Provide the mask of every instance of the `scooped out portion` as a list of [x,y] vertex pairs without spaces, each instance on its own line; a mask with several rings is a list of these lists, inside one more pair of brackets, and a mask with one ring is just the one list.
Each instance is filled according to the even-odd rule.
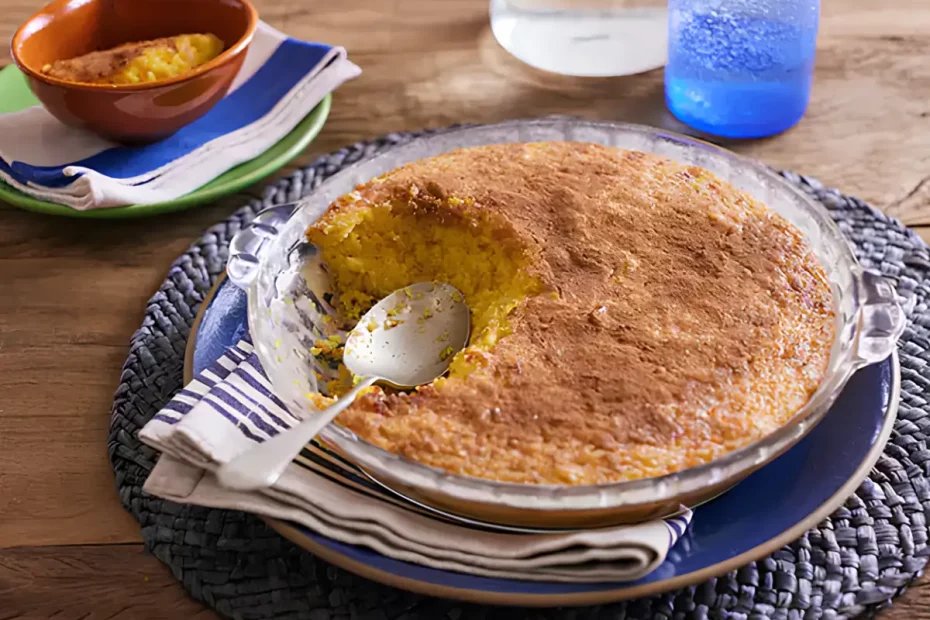
[[[512,332],[508,316],[528,297],[542,291],[540,283],[529,271],[530,250],[505,220],[491,213],[474,210],[472,201],[460,198],[431,196],[426,193],[414,192],[407,196],[395,197],[377,204],[368,203],[357,193],[340,198],[331,214],[309,229],[307,238],[319,248],[335,291],[335,307],[352,326],[378,301],[393,292],[417,282],[432,281],[448,283],[462,292],[470,309],[472,322],[470,345],[453,360],[449,376],[464,377],[474,368],[477,353],[490,350],[502,338]],[[421,321],[430,317],[416,317]]]

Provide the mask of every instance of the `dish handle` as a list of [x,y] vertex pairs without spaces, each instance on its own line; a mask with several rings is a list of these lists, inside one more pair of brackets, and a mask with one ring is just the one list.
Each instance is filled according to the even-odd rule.
[[243,290],[247,290],[257,275],[263,250],[278,233],[280,228],[288,221],[299,206],[301,202],[291,202],[263,209],[249,224],[236,233],[230,243],[229,250],[229,257],[226,269],[229,279],[238,287]]
[[860,307],[858,334],[855,349],[855,366],[860,367],[882,361],[893,352],[907,324],[907,313],[913,309],[914,297],[904,298],[898,295],[892,282],[878,273],[862,269],[856,276],[856,282]]

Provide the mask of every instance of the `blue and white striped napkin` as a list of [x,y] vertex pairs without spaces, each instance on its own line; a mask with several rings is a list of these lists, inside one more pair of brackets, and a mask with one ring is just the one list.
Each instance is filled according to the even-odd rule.
[[287,135],[325,96],[346,81],[360,75],[360,69],[349,61],[343,48],[294,40],[261,22],[254,37],[242,67],[225,98],[202,117],[160,142],[138,147],[121,146],[89,132],[61,124],[40,105],[18,112],[0,115],[0,179],[32,197],[84,210],[133,204],[150,204],[171,200],[197,189],[235,166],[259,156]]
[[333,540],[368,547],[388,557],[436,568],[486,576],[531,580],[575,582],[627,581],[637,579],[657,568],[691,523],[691,511],[685,510],[673,517],[635,525],[574,532],[536,533],[505,533],[476,524],[464,524],[425,509],[394,494],[368,479],[356,466],[320,444],[312,442],[269,490],[247,493],[224,489],[212,474],[216,466],[298,422],[274,395],[249,342],[243,341],[231,348],[182,390],[139,432],[143,442],[164,453],[143,487],[146,492],[177,502],[240,510],[297,523]]

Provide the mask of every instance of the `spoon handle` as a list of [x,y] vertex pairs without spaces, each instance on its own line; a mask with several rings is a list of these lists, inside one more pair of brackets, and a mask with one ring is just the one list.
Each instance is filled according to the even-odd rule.
[[216,476],[221,485],[231,490],[250,491],[269,487],[276,482],[287,466],[314,437],[341,412],[353,403],[360,391],[374,384],[379,377],[365,377],[346,394],[326,409],[317,413],[288,430],[284,431],[236,457],[217,469]]

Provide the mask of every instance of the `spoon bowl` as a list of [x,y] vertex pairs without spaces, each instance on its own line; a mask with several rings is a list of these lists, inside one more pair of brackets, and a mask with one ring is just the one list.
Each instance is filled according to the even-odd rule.
[[347,339],[342,362],[357,377],[375,377],[398,388],[410,388],[428,383],[446,372],[454,354],[466,346],[470,331],[469,310],[460,292],[448,284],[425,282],[412,285],[391,294],[369,310]]
[[326,409],[234,458],[217,469],[216,476],[221,485],[234,490],[249,491],[271,486],[311,439],[354,401],[360,392],[380,381],[400,389],[412,388],[432,382],[447,371],[455,354],[466,347],[470,334],[470,312],[461,292],[448,284],[424,282],[411,285],[390,294],[369,310],[350,333],[343,351],[343,362],[355,378],[355,385],[350,391]]

